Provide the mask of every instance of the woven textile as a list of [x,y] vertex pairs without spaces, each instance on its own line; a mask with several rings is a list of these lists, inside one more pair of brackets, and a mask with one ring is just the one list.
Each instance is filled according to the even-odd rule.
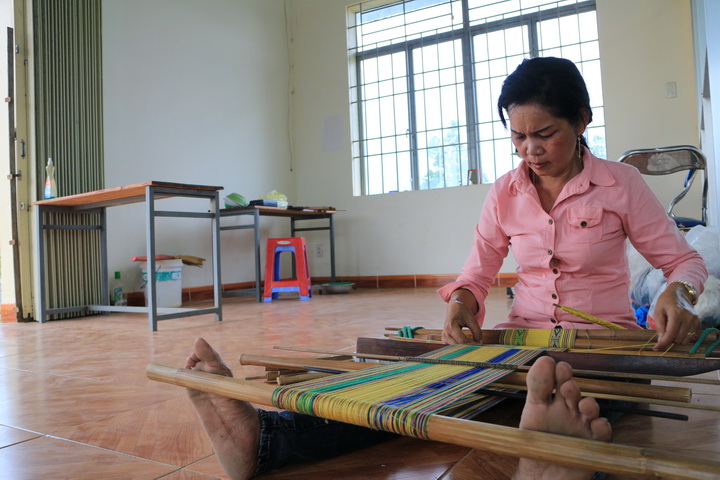
[[500,343],[504,345],[521,346],[526,346],[540,348],[573,348],[575,343],[576,334],[577,330],[564,329],[559,328],[555,329],[511,329],[502,331],[500,338]]
[[[474,391],[497,381],[513,371],[506,369],[494,369],[455,365],[442,365],[411,362],[397,362],[348,373],[335,375],[314,381],[278,388],[273,393],[273,403],[276,407],[414,437],[427,438],[426,430],[427,420],[431,414],[443,414],[469,418],[497,403],[498,397],[473,395]],[[453,345],[422,355],[429,358],[522,365],[537,357],[543,350],[495,346],[479,346]]]

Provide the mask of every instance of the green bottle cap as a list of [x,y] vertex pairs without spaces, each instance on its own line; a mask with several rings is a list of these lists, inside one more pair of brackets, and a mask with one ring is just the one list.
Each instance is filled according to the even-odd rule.
[[121,279],[121,272],[117,271],[115,273],[115,279],[117,280]]

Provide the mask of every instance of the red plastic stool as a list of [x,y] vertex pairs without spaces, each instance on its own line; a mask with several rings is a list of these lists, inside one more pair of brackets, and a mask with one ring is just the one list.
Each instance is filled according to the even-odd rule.
[[[290,238],[271,238],[267,240],[266,253],[266,262],[264,290],[264,302],[269,302],[278,297],[278,293],[285,292],[299,292],[301,300],[307,300],[312,297],[311,282],[308,263],[306,244],[304,238],[298,237]],[[280,279],[280,256],[282,252],[293,252],[295,278],[285,279]]]

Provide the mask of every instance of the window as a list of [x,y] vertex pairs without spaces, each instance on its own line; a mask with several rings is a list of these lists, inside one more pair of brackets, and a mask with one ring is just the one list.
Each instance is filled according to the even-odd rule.
[[348,38],[351,67],[350,95],[353,118],[353,158],[356,194],[367,195],[458,186],[467,183],[468,169],[478,169],[480,182],[490,183],[516,166],[520,160],[513,153],[509,134],[499,120],[496,105],[502,81],[525,58],[539,56],[560,56],[574,61],[583,74],[589,89],[594,118],[585,135],[594,154],[605,157],[605,138],[595,1],[568,0],[560,1],[536,0],[374,0],[350,6]]

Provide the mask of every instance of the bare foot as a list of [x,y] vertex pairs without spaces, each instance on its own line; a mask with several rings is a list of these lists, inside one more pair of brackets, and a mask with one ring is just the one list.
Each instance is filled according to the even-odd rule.
[[[188,394],[195,408],[217,456],[225,472],[234,480],[238,480],[251,478],[256,470],[260,431],[259,413],[249,403],[214,394],[188,389]],[[185,368],[233,377],[231,370],[216,351],[203,338],[197,338],[194,343],[192,352],[186,361]]]
[[[535,362],[527,376],[528,393],[520,424],[520,429],[540,431],[603,441],[611,441],[611,426],[605,418],[599,416],[599,408],[594,398],[582,398],[580,390],[572,379],[572,367],[565,362],[555,363],[554,359],[547,357],[540,357]],[[592,478],[594,471],[569,468],[564,466],[521,458],[514,479],[576,480],[584,480]],[[553,397],[553,389],[557,391]]]

